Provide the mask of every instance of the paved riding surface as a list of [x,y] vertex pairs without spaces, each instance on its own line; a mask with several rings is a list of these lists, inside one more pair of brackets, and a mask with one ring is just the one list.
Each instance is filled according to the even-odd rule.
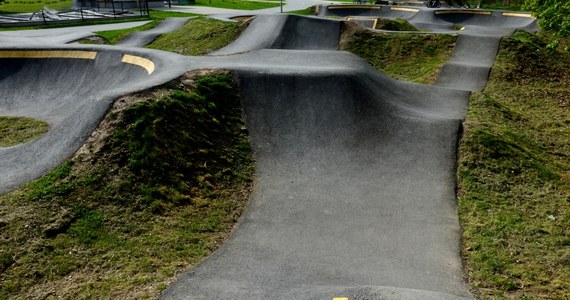
[[[376,294],[421,299],[469,299],[469,293],[463,283],[459,251],[459,229],[455,210],[454,169],[456,138],[465,110],[468,93],[399,82],[385,77],[351,54],[333,51],[262,50],[238,57],[244,66],[220,63],[238,71],[248,126],[254,147],[257,167],[256,188],[249,209],[235,234],[216,254],[182,277],[164,292],[162,299],[330,299],[334,296],[349,296],[353,299],[366,299]],[[273,67],[269,70],[261,62],[269,61]]]
[[[329,299],[338,295],[355,299],[472,299],[464,282],[459,253],[459,227],[455,203],[455,177],[456,145],[471,89],[480,89],[482,77],[476,72],[470,78],[453,81],[453,76],[440,78],[439,86],[427,86],[397,81],[381,74],[353,54],[335,51],[341,24],[337,21],[291,16],[263,16],[254,21],[235,43],[207,57],[184,57],[157,51],[123,48],[66,46],[65,49],[98,51],[98,58],[89,62],[70,59],[1,58],[4,69],[0,72],[0,115],[24,115],[48,121],[51,130],[36,141],[0,150],[0,167],[4,174],[0,182],[0,193],[39,176],[63,161],[77,149],[101,119],[116,96],[165,82],[190,69],[219,68],[234,70],[240,84],[246,121],[256,156],[256,187],[247,211],[234,234],[216,253],[182,276],[162,293],[162,299]],[[450,65],[456,64],[455,72],[469,73],[492,64],[498,45],[494,40],[506,30],[481,29],[491,38],[480,44],[489,51],[473,54],[470,50],[481,35],[462,35]],[[151,75],[141,66],[121,63],[123,52],[153,60],[156,69]],[[440,27],[446,22],[431,12],[413,13],[420,23]]]
[[[64,58],[10,58],[3,54],[5,49],[0,50],[0,116],[25,116],[45,121],[49,124],[50,130],[40,138],[31,142],[7,148],[0,148],[0,169],[2,173],[0,180],[0,193],[5,193],[23,183],[39,177],[63,162],[77,150],[94,130],[104,116],[113,100],[119,96],[161,84],[178,76],[185,70],[184,66],[180,68],[175,55],[122,48],[82,47],[74,46],[74,50],[98,52],[96,59]],[[151,58],[156,68],[151,77],[143,67],[122,62],[123,54],[129,54]],[[21,47],[22,51],[61,50],[62,46],[49,48],[43,47]]]

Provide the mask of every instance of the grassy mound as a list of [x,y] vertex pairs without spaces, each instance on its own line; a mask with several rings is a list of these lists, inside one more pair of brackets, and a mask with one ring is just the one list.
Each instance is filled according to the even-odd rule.
[[340,46],[341,50],[349,51],[367,61],[377,69],[396,79],[428,84],[435,82],[443,66],[451,57],[457,37],[453,35],[431,34],[392,34],[380,33],[358,28],[355,24],[345,23]]
[[[122,40],[132,33],[142,31],[149,30],[157,26],[161,22],[167,18],[173,18],[180,17],[180,18],[197,16],[196,14],[155,10],[151,10],[149,13],[150,18],[150,22],[141,26],[129,28],[114,30],[101,31],[95,32],[98,36],[98,37],[102,38],[105,44],[115,44]],[[101,40],[94,39],[89,37],[79,41],[80,43],[87,44],[104,44]]]
[[292,11],[289,11],[286,13],[291,14],[299,15],[312,16],[316,16],[318,13],[318,7],[316,6],[311,6],[304,9]]
[[483,93],[473,93],[461,143],[458,174],[460,219],[463,227],[463,254],[467,277],[477,295],[481,298],[500,298],[533,299],[538,298],[565,299],[570,297],[570,151],[570,121],[568,92],[570,88],[570,54],[547,49],[546,42],[540,37],[524,32],[518,32],[511,38],[503,40],[491,77]]
[[375,29],[378,29],[392,31],[418,31],[418,29],[414,26],[410,24],[407,20],[400,18],[393,19],[383,18],[378,18],[378,21]]
[[157,38],[154,42],[146,47],[149,48],[170,51],[185,55],[200,55],[208,53],[223,47],[235,40],[244,29],[248,23],[223,22],[223,21],[205,18],[195,18],[188,22],[178,30],[174,32],[164,34]]
[[67,298],[107,298],[136,299],[156,297],[175,275],[187,269],[213,251],[225,239],[242,212],[250,193],[253,173],[253,162],[248,136],[241,118],[240,102],[229,73],[210,73],[199,76],[190,75],[154,90],[121,98],[88,142],[73,158],[45,176],[12,193],[0,196],[0,298],[23,299]]
[[28,142],[37,138],[48,131],[48,124],[42,121],[24,117],[6,117],[0,116],[0,147],[8,147],[23,143]]

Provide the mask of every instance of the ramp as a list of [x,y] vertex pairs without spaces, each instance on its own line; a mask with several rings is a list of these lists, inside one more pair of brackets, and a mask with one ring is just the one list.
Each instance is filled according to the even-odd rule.
[[234,42],[226,47],[212,53],[209,55],[225,55],[241,53],[262,49],[286,49],[309,50],[337,50],[340,33],[340,23],[339,21],[316,18],[302,17],[294,15],[260,15],[255,18],[244,33]]
[[[77,150],[96,127],[107,111],[114,98],[120,95],[146,88],[167,80],[180,73],[170,58],[159,53],[123,51],[97,47],[89,48],[33,48],[29,47],[15,50],[0,49],[0,115],[9,116],[25,116],[45,121],[49,124],[50,130],[40,138],[31,142],[7,148],[0,148],[0,169],[2,173],[0,180],[0,193],[8,192],[21,184],[43,175],[64,161]],[[167,70],[165,65],[171,65]]]
[[[455,208],[454,173],[455,149],[460,123],[464,115],[468,93],[397,82],[379,73],[348,52],[263,50],[233,58],[245,63],[239,66],[218,62],[237,70],[243,95],[247,123],[254,147],[257,167],[256,188],[248,211],[235,234],[221,249],[199,266],[186,273],[163,293],[162,299],[331,299],[335,296],[349,296],[353,299],[371,299],[375,295],[390,295],[394,299],[413,296],[418,299],[462,299],[471,297],[463,283],[458,245],[459,231]],[[270,70],[259,65],[272,57],[287,57],[272,61]]]

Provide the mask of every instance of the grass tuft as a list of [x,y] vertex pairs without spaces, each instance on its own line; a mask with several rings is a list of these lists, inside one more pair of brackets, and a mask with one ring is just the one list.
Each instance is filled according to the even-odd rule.
[[37,138],[47,132],[49,128],[48,124],[42,121],[24,117],[10,117],[0,116],[0,147],[8,147],[31,141]]

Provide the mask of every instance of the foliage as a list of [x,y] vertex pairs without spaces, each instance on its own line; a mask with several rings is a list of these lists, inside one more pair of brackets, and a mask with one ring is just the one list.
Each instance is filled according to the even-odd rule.
[[566,0],[528,0],[525,4],[525,8],[532,11],[535,16],[539,18],[539,24],[542,29],[556,32],[556,37],[550,45],[550,47],[556,47],[559,42],[558,37],[570,36],[570,2]]
[[484,298],[535,299],[541,298],[562,299],[570,298],[570,238],[570,176],[570,123],[567,94],[570,87],[570,55],[547,48],[545,40],[540,36],[521,31],[503,41],[488,84],[484,92],[472,94],[468,115],[459,150],[458,174],[459,194],[459,212],[463,230],[463,256],[467,277],[478,297]]
[[228,73],[217,72],[182,78],[159,88],[122,98],[103,122],[95,136],[100,137],[85,145],[77,155],[45,176],[12,193],[0,196],[0,299],[111,299],[140,299],[155,298],[175,276],[199,261],[219,246],[240,216],[250,193],[253,173],[253,159],[247,133],[243,124],[240,100]]
[[10,117],[0,116],[0,147],[7,147],[31,141],[37,138],[48,131],[48,124],[42,121],[24,117]]

